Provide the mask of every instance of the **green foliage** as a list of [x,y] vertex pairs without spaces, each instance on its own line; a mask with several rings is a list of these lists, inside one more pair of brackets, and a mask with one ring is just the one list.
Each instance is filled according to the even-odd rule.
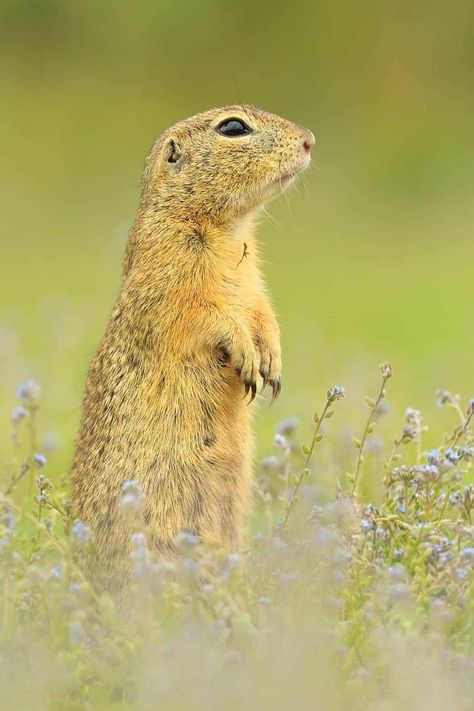
[[[438,403],[451,409],[458,421],[437,449],[425,449],[428,432],[420,412],[408,407],[401,432],[387,448],[374,446],[373,431],[380,427],[391,368],[383,363],[378,397],[366,399],[370,409],[354,452],[347,450],[347,462],[337,456],[349,434],[331,435],[332,419],[346,393],[340,385],[329,389],[307,446],[301,444],[295,419],[283,420],[274,439],[274,453],[263,459],[255,484],[254,534],[241,554],[212,554],[186,531],[175,541],[181,555],[177,561],[158,560],[148,546],[146,528],[132,536],[133,579],[119,602],[92,589],[84,563],[94,552],[90,529],[68,517],[67,480],[52,476],[46,456],[39,450],[38,416],[42,396],[39,386],[31,380],[17,389],[18,403],[13,412],[11,452],[1,464],[0,573],[0,692],[8,708],[47,709],[178,709],[303,708],[352,709],[436,708],[471,709],[472,691],[474,584],[474,489],[470,472],[474,453],[474,399],[466,405],[446,391],[438,392]],[[137,482],[125,482],[122,507],[140,523],[143,498]],[[370,503],[362,492],[366,475],[380,479],[378,498]],[[342,475],[353,459],[356,473]]]

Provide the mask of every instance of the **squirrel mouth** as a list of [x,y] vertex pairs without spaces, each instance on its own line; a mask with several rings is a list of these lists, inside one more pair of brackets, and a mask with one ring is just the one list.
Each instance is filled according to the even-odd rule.
[[295,176],[295,174],[293,173],[289,172],[285,173],[280,176],[279,177],[276,182],[282,184],[280,185],[284,185],[291,181]]
[[288,188],[302,171],[306,169],[308,162],[304,165],[296,165],[290,170],[284,170],[268,182],[266,188],[266,194],[272,196],[282,192]]
[[296,172],[286,172],[281,174],[271,182],[272,187],[278,188],[282,190],[287,187],[290,183],[296,176]]

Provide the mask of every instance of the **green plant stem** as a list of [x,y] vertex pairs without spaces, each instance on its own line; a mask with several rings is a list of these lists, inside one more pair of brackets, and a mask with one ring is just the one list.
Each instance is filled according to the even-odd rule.
[[422,428],[421,421],[417,420],[416,431],[416,461],[418,465],[421,461],[422,453]]
[[290,515],[296,503],[298,496],[297,496],[303,480],[309,472],[309,466],[317,440],[320,428],[323,421],[332,402],[332,400],[328,398],[322,412],[321,417],[319,417],[314,430],[310,447],[305,460],[304,467],[296,483],[291,499],[281,526],[281,528],[285,528],[287,524]]
[[383,376],[382,384],[375,402],[371,409],[370,413],[365,426],[358,450],[358,453],[354,478],[351,494],[353,496],[355,495],[363,461],[363,450],[374,418],[378,407],[385,394],[385,385],[388,377]]
[[392,465],[394,459],[397,455],[401,445],[403,441],[403,437],[399,438],[401,439],[396,438],[391,452],[385,466],[386,466],[387,475],[386,484],[387,493],[386,491],[386,498],[388,495],[388,490],[391,486],[393,482],[391,475]]
[[31,468],[29,463],[25,462],[22,466],[19,473],[16,477],[13,476],[8,487],[7,488],[4,493],[5,496],[9,496],[13,490],[19,482]]
[[[29,457],[31,461],[36,450],[37,438],[37,431],[36,410],[37,408],[32,406],[30,409],[30,416],[28,422],[30,438],[29,447]],[[31,496],[33,487],[33,477],[30,477],[28,481],[28,496]]]
[[472,418],[474,414],[474,410],[472,408],[464,421],[464,424],[460,427],[454,433],[448,442],[452,447],[456,446],[458,442],[464,434],[466,434],[469,428],[470,423]]
[[451,403],[451,407],[457,412],[459,416],[461,421],[461,425],[464,426],[465,424],[466,419],[463,411],[458,401],[454,401]]

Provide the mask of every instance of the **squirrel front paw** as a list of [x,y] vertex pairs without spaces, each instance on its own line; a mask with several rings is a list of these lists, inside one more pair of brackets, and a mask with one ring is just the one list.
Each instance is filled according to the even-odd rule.
[[257,379],[260,367],[260,360],[259,355],[250,336],[242,328],[233,332],[225,346],[230,358],[230,362],[234,368],[244,387],[244,398],[251,392],[250,403],[255,398],[257,390]]
[[268,384],[272,389],[272,402],[279,396],[281,389],[281,353],[279,341],[260,335],[257,340],[257,347],[260,353],[260,362],[259,373],[263,381],[262,392]]

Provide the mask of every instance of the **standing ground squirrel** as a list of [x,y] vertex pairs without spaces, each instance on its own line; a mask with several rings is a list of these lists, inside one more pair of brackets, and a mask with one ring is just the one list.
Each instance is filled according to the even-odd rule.
[[285,189],[309,163],[314,134],[282,118],[248,106],[237,105],[208,111],[176,124],[157,139],[146,162],[138,214],[131,229],[125,254],[123,284],[109,323],[90,368],[86,384],[81,425],[72,469],[73,515],[92,527],[98,584],[113,590],[126,578],[130,557],[130,540],[135,524],[120,508],[123,482],[136,479],[142,487],[145,520],[156,550],[171,554],[177,533],[187,531],[227,549],[238,547],[241,519],[249,504],[252,444],[249,401],[254,399],[258,383],[271,386],[275,398],[280,390],[280,354],[279,329],[260,274],[253,235],[253,218],[264,203]]

